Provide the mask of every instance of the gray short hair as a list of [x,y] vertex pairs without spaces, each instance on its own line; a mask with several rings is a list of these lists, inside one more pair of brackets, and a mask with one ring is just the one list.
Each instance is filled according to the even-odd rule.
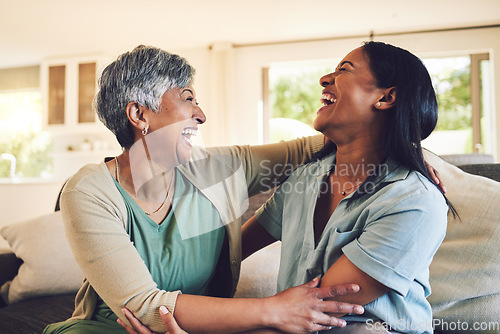
[[104,69],[98,81],[99,89],[94,99],[94,107],[100,120],[114,133],[118,141],[123,148],[130,148],[134,142],[133,132],[125,111],[127,105],[131,102],[136,102],[140,105],[145,106],[155,112],[159,111],[162,95],[168,90],[175,88],[183,88],[192,84],[195,70],[185,59],[179,56],[154,47],[141,45],[132,50],[121,55]]

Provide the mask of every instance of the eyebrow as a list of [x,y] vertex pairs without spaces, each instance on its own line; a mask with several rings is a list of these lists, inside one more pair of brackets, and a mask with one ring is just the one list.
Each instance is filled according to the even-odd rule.
[[182,95],[183,93],[187,91],[188,92],[190,92],[193,96],[194,94],[192,90],[188,88],[184,88],[181,92],[180,94]]
[[345,61],[341,62],[338,66],[338,68],[341,68],[344,64],[348,64],[352,67],[354,67],[353,63],[349,61]]

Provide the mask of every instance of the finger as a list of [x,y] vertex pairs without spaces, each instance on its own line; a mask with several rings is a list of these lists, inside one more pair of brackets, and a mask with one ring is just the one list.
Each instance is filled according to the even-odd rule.
[[322,317],[319,317],[313,325],[309,327],[309,332],[313,332],[326,330],[330,330],[334,327],[345,327],[347,324],[345,320],[341,319],[331,316],[327,316],[326,314],[322,314]]
[[363,314],[364,310],[363,306],[356,304],[342,302],[336,301],[323,301],[318,309],[318,310],[326,313],[345,314],[351,313],[354,314]]
[[144,334],[152,334],[150,330],[141,323],[134,315],[131,311],[126,308],[122,308],[122,312],[128,320],[130,324],[137,333]]
[[440,179],[439,179],[437,170],[436,170],[432,168],[432,172],[431,174],[433,179],[436,184],[440,184]]
[[[344,327],[348,324],[345,320],[332,316],[326,315],[328,314],[321,313],[315,321],[315,324],[311,330],[312,331],[330,330],[333,327]],[[321,328],[318,327],[323,327]]]
[[313,288],[318,286],[320,281],[318,277],[315,277],[313,280],[304,284],[306,286],[311,287]]
[[184,333],[180,327],[178,325],[174,317],[173,316],[165,306],[161,306],[159,309],[160,316],[164,324],[167,328],[169,334],[179,334]]
[[117,322],[128,332],[126,333],[133,334],[137,334],[134,330],[127,325],[120,319],[118,317]]
[[316,288],[316,297],[319,299],[329,298],[339,296],[345,295],[352,294],[359,292],[360,288],[357,284],[344,284],[340,285],[336,285],[327,287]]

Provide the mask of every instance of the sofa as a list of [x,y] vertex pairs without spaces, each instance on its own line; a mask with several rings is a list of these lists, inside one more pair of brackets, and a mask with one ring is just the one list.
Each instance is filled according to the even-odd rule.
[[[459,219],[449,215],[447,234],[430,267],[430,277],[432,292],[428,299],[433,308],[434,320],[432,324],[420,324],[424,326],[432,326],[436,333],[500,333],[500,181],[500,164],[486,163],[456,166],[427,151],[426,160],[437,169],[447,189],[447,196],[459,213]],[[56,212],[35,219],[6,226],[0,229],[0,233],[10,244],[12,249],[0,255],[0,334],[17,334],[40,333],[47,324],[67,319],[73,311],[75,294],[84,276],[75,264],[64,236],[60,214],[56,204]],[[279,263],[280,243],[276,242],[253,255],[243,262],[240,282],[238,286],[237,297],[262,297],[274,294]],[[269,191],[249,198],[249,207],[244,216],[245,221],[273,192]]]

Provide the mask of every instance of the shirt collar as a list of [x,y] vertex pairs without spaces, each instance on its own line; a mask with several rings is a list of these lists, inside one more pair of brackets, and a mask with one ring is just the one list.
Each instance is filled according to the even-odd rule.
[[[406,167],[399,165],[391,158],[387,158],[380,166],[380,173],[375,179],[373,183],[373,187],[381,183],[390,183],[405,179],[406,179],[410,172]],[[336,158],[336,152],[333,152],[322,159],[318,161],[318,165],[315,171],[315,174],[318,179],[322,179],[331,172],[334,167],[335,162]]]

